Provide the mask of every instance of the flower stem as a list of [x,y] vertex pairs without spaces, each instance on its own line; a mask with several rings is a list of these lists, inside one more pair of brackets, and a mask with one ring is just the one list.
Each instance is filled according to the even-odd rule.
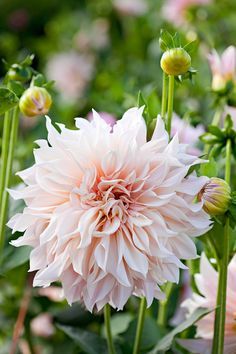
[[[4,145],[9,145],[7,153],[7,160],[5,163],[5,158],[4,156],[5,172],[5,177],[3,185],[1,205],[0,216],[0,263],[1,261],[1,255],[4,244],[5,226],[7,213],[8,203],[8,193],[7,188],[9,187],[10,179],[12,171],[12,166],[14,154],[14,149],[17,136],[18,128],[19,116],[18,111],[18,107],[13,109],[13,115],[11,120],[12,120],[11,124],[9,124],[10,131],[10,135],[8,141],[4,141]],[[7,150],[6,146],[5,149]]]
[[141,340],[144,323],[145,318],[146,306],[146,299],[144,298],[142,298],[140,302],[139,312],[138,317],[138,321],[137,326],[135,339],[133,351],[133,354],[138,354]]
[[[218,263],[219,274],[218,281],[217,304],[215,314],[214,337],[213,341],[212,354],[224,354],[224,343],[225,321],[226,309],[227,287],[227,274],[229,258],[229,233],[230,229],[229,224],[229,217],[227,217],[224,228],[223,245],[223,254]],[[226,146],[226,153],[225,176],[225,181],[230,185],[231,167],[231,140],[228,138]]]
[[162,97],[161,114],[162,118],[165,119],[167,104],[168,85],[168,76],[167,74],[163,72],[163,80],[162,93]]
[[174,76],[170,75],[169,76],[168,96],[168,101],[167,114],[167,118],[166,129],[170,137],[171,131],[171,124],[173,111],[173,107],[174,91],[174,80],[175,80]]
[[106,331],[107,339],[108,350],[109,354],[115,354],[115,349],[112,337],[111,327],[110,320],[111,316],[110,314],[111,312],[109,304],[106,304],[104,308],[104,318]]
[[173,289],[174,284],[170,282],[169,281],[166,285],[165,289],[166,299],[164,300],[159,302],[158,315],[157,321],[158,325],[162,327],[166,327],[167,321],[168,309],[169,299]]
[[0,206],[2,202],[2,198],[5,185],[5,178],[7,162],[8,154],[9,141],[11,125],[11,111],[9,110],[5,113],[3,130],[2,143],[1,162],[0,181]]

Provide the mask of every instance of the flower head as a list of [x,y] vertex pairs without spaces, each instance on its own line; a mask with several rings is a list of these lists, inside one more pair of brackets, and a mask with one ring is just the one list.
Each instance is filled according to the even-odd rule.
[[48,140],[38,140],[39,148],[34,151],[35,165],[19,174],[27,186],[21,191],[11,191],[12,198],[25,200],[26,206],[22,214],[15,215],[8,224],[14,231],[24,232],[23,236],[11,243],[16,246],[29,245],[33,247],[30,257],[30,271],[37,271],[34,281],[34,286],[48,286],[55,281],[61,281],[66,299],[70,303],[81,300],[89,310],[100,309],[107,303],[121,310],[131,295],[145,296],[149,306],[154,297],[160,299],[164,296],[158,285],[167,281],[178,282],[180,269],[185,267],[180,259],[196,258],[196,249],[191,237],[203,234],[210,227],[209,215],[202,210],[202,204],[195,201],[195,196],[207,181],[208,177],[198,177],[194,174],[186,175],[191,166],[202,161],[186,153],[186,146],[180,144],[176,135],[169,143],[162,119],[158,117],[156,128],[150,141],[146,141],[146,127],[142,114],[143,108],[132,108],[111,128],[94,110],[94,118],[92,122],[79,118],[75,119],[78,130],[70,130],[60,123],[60,133],[53,126],[47,117]]
[[145,14],[147,10],[147,4],[145,0],[113,0],[113,3],[115,8],[120,14],[124,15],[139,16]]
[[206,184],[198,194],[198,199],[203,201],[203,209],[211,215],[221,215],[225,213],[228,209],[231,198],[231,189],[227,182],[224,180],[216,177],[212,177]]
[[211,0],[166,0],[163,7],[162,12],[164,18],[170,22],[176,24],[174,25],[179,26],[184,25],[182,24],[186,22],[186,16],[187,10],[193,6],[200,5],[205,5],[211,2]]
[[20,98],[19,105],[20,110],[24,116],[29,117],[34,117],[40,115],[47,114],[51,106],[52,102],[51,96],[46,89],[42,87],[32,86],[27,89]]
[[219,91],[224,90],[225,87],[228,81],[235,81],[236,77],[236,48],[233,46],[229,46],[223,53],[220,58],[217,52],[213,49],[212,53],[208,55],[208,58],[213,77],[212,80],[212,89],[215,91]]
[[[191,314],[197,308],[202,307],[211,309],[215,308],[217,295],[218,274],[204,254],[201,255],[200,268],[200,274],[195,274],[195,281],[201,295],[194,293],[192,297],[183,302],[182,306],[186,307],[188,309],[188,313]],[[225,339],[224,354],[231,354],[236,352],[236,324],[235,320],[236,310],[236,254],[232,259],[228,266],[228,280],[227,289],[226,312],[225,335]],[[185,347],[193,353],[211,353],[211,349],[214,332],[214,312],[211,312],[196,323],[197,329],[196,337],[200,339],[188,340],[181,340],[181,345]]]
[[174,136],[177,132],[178,134],[179,140],[182,144],[186,144],[188,145],[187,150],[188,153],[194,155],[198,156],[201,154],[201,150],[197,149],[197,144],[199,140],[199,138],[204,132],[205,131],[203,125],[200,124],[195,127],[189,124],[186,120],[182,119],[175,113],[173,113],[171,132],[171,136]]
[[47,77],[51,80],[55,80],[55,85],[61,95],[63,99],[69,102],[73,102],[82,96],[88,84],[92,77],[94,67],[93,58],[86,54],[80,55],[73,51],[66,53],[60,53],[55,55],[49,59],[46,70],[47,72]]
[[176,76],[184,74],[190,69],[191,63],[191,58],[189,54],[184,49],[179,47],[180,48],[173,48],[168,50],[163,53],[160,64],[162,69],[167,75],[171,75]]

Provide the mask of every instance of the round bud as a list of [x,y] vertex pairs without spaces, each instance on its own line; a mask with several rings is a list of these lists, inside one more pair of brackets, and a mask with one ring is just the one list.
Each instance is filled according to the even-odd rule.
[[17,64],[13,64],[10,68],[7,73],[7,78],[11,80],[25,82],[31,79],[31,73],[30,68],[26,67],[23,67]]
[[203,208],[208,214],[213,215],[223,215],[228,209],[230,203],[231,197],[231,189],[227,182],[222,179],[215,177],[214,177],[209,180],[201,190],[198,195],[198,199],[199,201],[203,201]]
[[32,86],[25,91],[21,97],[19,102],[19,106],[20,110],[25,116],[32,117],[45,114],[49,111],[52,101],[51,96],[46,89],[42,87]]
[[169,75],[176,76],[184,74],[190,69],[191,63],[191,58],[189,54],[182,48],[175,48],[173,49],[167,50],[167,51],[163,53],[160,64],[162,69],[165,73]]

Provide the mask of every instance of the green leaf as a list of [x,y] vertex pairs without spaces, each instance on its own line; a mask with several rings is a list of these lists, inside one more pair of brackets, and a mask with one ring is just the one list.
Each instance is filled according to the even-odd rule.
[[45,82],[45,77],[41,74],[37,74],[39,75],[34,76],[32,80],[33,81],[33,85],[35,86],[42,87]]
[[179,33],[177,32],[176,32],[173,37],[174,46],[176,47],[180,47],[181,46],[181,42]]
[[167,351],[171,346],[175,336],[188,328],[193,325],[199,320],[206,315],[213,311],[213,309],[199,308],[198,308],[183,322],[178,326],[175,328],[160,340],[153,350],[147,353],[150,354],[156,354],[160,351]]
[[[153,347],[157,342],[157,340],[161,338],[160,328],[158,326],[154,318],[147,316],[145,319],[142,335],[141,337],[140,350],[145,352],[145,353]],[[132,348],[134,341],[136,332],[137,324],[137,319],[136,319],[131,322],[129,327],[122,337],[124,338],[126,346]]]
[[25,263],[29,260],[29,256],[32,249],[31,247],[27,246],[22,246],[24,247],[14,248],[12,246],[10,253],[6,255],[5,256],[3,260],[2,272],[5,273],[11,270],[20,266]]
[[210,133],[203,133],[205,134],[201,135],[199,139],[206,144],[215,144],[220,142],[219,138],[214,135]]
[[174,43],[172,35],[166,30],[161,29],[159,41],[160,48],[164,51],[168,50],[169,49],[174,47]]
[[20,65],[25,66],[31,66],[32,63],[34,59],[35,55],[33,54],[26,56],[26,58],[24,60],[20,62]]
[[229,130],[233,128],[233,122],[231,117],[228,113],[225,119],[224,126],[224,128],[227,130]]
[[[125,332],[129,326],[129,325],[133,319],[133,315],[127,312],[123,312],[125,313],[120,313],[112,315],[111,320],[111,330],[113,338],[114,338],[121,334]],[[106,338],[106,334],[105,325],[103,325],[102,329],[102,333],[105,338]]]
[[204,175],[209,177],[213,177],[218,175],[218,166],[214,158],[212,157],[211,156],[208,163],[205,163],[201,164],[201,169],[200,171],[201,175]]
[[193,41],[189,43],[184,46],[184,49],[190,54],[194,53],[198,45],[198,41],[196,40]]
[[146,106],[145,107],[143,112],[143,116],[145,120],[147,126],[148,124],[150,119],[148,110],[148,106],[146,100],[145,100],[141,91],[139,91],[138,96],[138,107]]
[[60,329],[74,341],[85,353],[90,354],[99,354],[97,353],[106,354],[107,350],[106,341],[100,337],[96,334],[92,332],[87,331],[77,327],[74,327],[62,325],[58,325],[56,326]]
[[4,113],[10,109],[17,105],[19,100],[14,92],[6,88],[1,87],[0,90],[0,115]]
[[214,125],[212,125],[208,127],[208,131],[212,134],[218,137],[223,139],[224,138],[224,134],[221,129],[220,129],[216,126]]

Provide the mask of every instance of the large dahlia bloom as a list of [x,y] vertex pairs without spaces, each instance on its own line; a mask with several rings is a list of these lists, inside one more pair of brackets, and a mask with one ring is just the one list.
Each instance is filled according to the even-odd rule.
[[161,118],[157,118],[157,124],[151,141],[146,141],[146,127],[142,114],[143,109],[132,108],[111,128],[95,111],[92,123],[82,118],[76,118],[76,126],[80,130],[69,130],[59,123],[60,133],[53,126],[47,117],[48,143],[45,139],[37,141],[39,148],[34,151],[35,165],[19,174],[27,186],[21,191],[10,191],[13,199],[24,199],[26,206],[22,214],[17,214],[7,224],[15,231],[25,232],[23,236],[11,243],[16,246],[29,245],[33,247],[30,257],[30,271],[37,271],[34,281],[34,286],[48,286],[55,281],[61,281],[65,296],[69,303],[81,300],[89,310],[100,309],[107,303],[116,308],[121,309],[132,294],[146,297],[149,306],[154,297],[160,299],[164,296],[158,286],[166,281],[179,282],[179,268],[185,268],[179,259],[188,259],[196,257],[196,249],[191,237],[203,234],[209,227],[209,217],[202,209],[202,203],[196,202],[195,197],[208,180],[206,177],[186,176],[190,166],[200,161],[185,152],[186,146],[179,143],[177,134],[168,144],[168,136]]
[[[216,304],[218,280],[218,274],[209,261],[203,252],[201,257],[200,268],[200,273],[195,275],[195,281],[201,295],[193,293],[192,297],[184,301],[183,307],[187,308],[189,314],[190,314],[200,307],[215,308]],[[224,354],[232,354],[236,353],[236,254],[232,259],[228,266],[228,279],[227,288],[226,311],[225,334]],[[214,322],[215,314],[212,312],[197,322],[197,331],[196,335],[197,339],[179,340],[180,344],[193,353],[202,353],[209,354],[211,353],[212,341],[214,334]]]

